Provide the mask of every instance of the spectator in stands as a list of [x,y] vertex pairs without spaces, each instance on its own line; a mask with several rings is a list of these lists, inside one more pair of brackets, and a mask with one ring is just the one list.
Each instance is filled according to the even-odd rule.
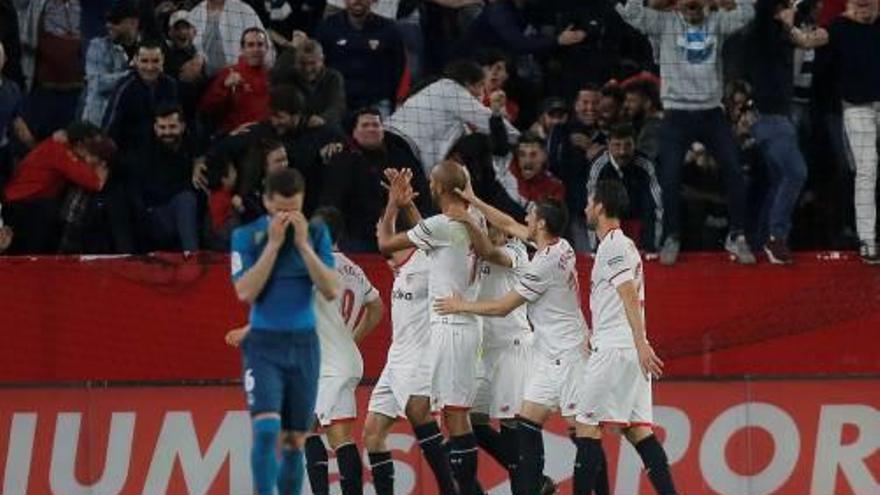
[[[550,171],[565,184],[586,184],[589,176],[590,163],[604,151],[608,138],[599,126],[599,105],[601,101],[601,89],[594,85],[587,85],[579,91],[574,104],[573,118],[563,125],[556,125],[550,134],[548,145],[550,156]],[[583,215],[572,215],[568,236],[575,250],[579,252],[589,252],[591,248],[589,232]],[[587,205],[586,187],[567,187],[565,200],[569,211],[582,211]]]
[[856,228],[861,246],[860,253],[862,260],[869,264],[880,264],[880,249],[877,242],[877,209],[876,192],[878,161],[877,137],[880,130],[880,64],[877,60],[877,48],[880,44],[880,21],[877,0],[849,0],[846,13],[834,20],[829,27],[831,57],[837,90],[842,102],[845,134],[854,159],[856,169],[854,202],[855,206]]
[[325,6],[324,0],[264,0],[250,2],[262,19],[268,32],[270,40],[280,49],[290,47],[293,39],[301,33],[313,33],[323,18]]
[[501,178],[502,183],[506,185],[515,185],[515,189],[509,189],[507,194],[525,209],[531,204],[549,198],[561,201],[565,199],[566,186],[548,170],[548,157],[545,141],[538,136],[530,133],[525,133],[519,137],[515,150],[515,155],[510,162],[507,169],[515,181],[507,181]]
[[265,118],[268,114],[269,92],[269,74],[264,65],[267,51],[268,39],[262,28],[253,27],[245,30],[241,39],[241,56],[238,63],[222,70],[215,76],[202,97],[199,107],[202,112],[215,118],[218,123],[217,130],[220,134],[226,134],[245,124],[257,122]]
[[569,118],[569,106],[563,99],[556,97],[551,97],[544,100],[541,105],[539,115],[535,123],[529,129],[530,132],[540,137],[546,141],[548,141],[553,128],[558,125],[563,125],[567,123]]
[[157,41],[147,40],[140,43],[135,58],[135,70],[131,72],[118,83],[104,116],[103,128],[119,147],[124,152],[141,148],[151,139],[155,112],[159,106],[178,103],[177,88],[175,81],[163,73],[164,56],[161,46]]
[[768,233],[763,248],[770,262],[777,264],[788,264],[793,262],[788,242],[794,208],[807,178],[807,167],[799,146],[797,132],[791,121],[794,71],[794,47],[813,48],[827,43],[827,33],[822,29],[804,32],[794,26],[795,9],[789,6],[789,0],[758,0],[756,7],[756,16],[749,33],[748,42],[752,54],[750,58],[749,73],[753,88],[753,97],[759,117],[750,130],[763,156],[763,162],[770,167],[770,179],[769,190],[765,201],[768,218],[761,221]]
[[147,251],[174,249],[190,252],[198,251],[198,231],[196,195],[192,185],[194,165],[200,154],[193,137],[188,133],[182,107],[174,105],[166,105],[158,108],[155,114],[152,139],[131,157],[132,162],[129,166],[133,180],[131,189],[138,226],[141,249]]
[[625,96],[623,89],[617,83],[608,83],[601,89],[601,98],[598,105],[599,123],[599,128],[606,132],[621,120]]
[[[241,224],[251,222],[266,213],[262,197],[265,178],[272,173],[289,167],[289,161],[287,152],[283,143],[271,138],[264,138],[251,143],[244,157],[243,170],[247,175],[237,182],[233,199],[233,214],[236,223]],[[235,198],[239,198],[241,205],[236,204]]]
[[[505,85],[509,78],[507,57],[501,51],[495,50],[488,50],[478,55],[477,60],[480,64],[483,70],[485,80],[483,94],[483,102],[487,107],[490,106],[490,101],[491,95],[499,91],[505,91]],[[509,122],[516,122],[519,116],[519,105],[508,96],[506,95],[505,100],[506,102],[503,115]]]
[[336,70],[325,66],[324,52],[321,44],[314,40],[306,40],[297,50],[288,50],[282,53],[271,74],[272,85],[289,85],[295,87],[303,94],[306,104],[307,124],[311,127],[319,127],[325,125],[340,126],[346,111],[346,96],[344,80],[342,74]]
[[13,154],[10,136],[14,136],[23,144],[30,149],[36,143],[27,125],[22,116],[23,106],[23,98],[19,86],[13,81],[6,78],[2,72],[7,60],[4,45],[0,42],[0,190],[4,185],[13,172]]
[[322,45],[328,66],[340,72],[344,76],[347,108],[354,109],[375,106],[387,117],[394,109],[398,91],[406,66],[406,57],[402,38],[394,22],[371,12],[372,0],[345,0],[345,10],[326,18],[316,31],[315,38]]
[[651,253],[656,253],[663,226],[663,205],[660,185],[655,170],[654,163],[636,150],[635,131],[630,124],[617,124],[610,129],[609,135],[608,150],[602,153],[593,164],[587,186],[588,195],[593,192],[597,183],[603,180],[618,180],[626,187],[630,201],[630,207],[624,218],[624,229],[630,237],[636,240],[639,247]]
[[[190,11],[189,18],[196,30],[194,44],[206,58],[206,68],[207,74],[210,78],[225,68],[237,63],[241,54],[241,43],[245,30],[256,27],[265,32],[265,28],[253,8],[240,0],[204,0]],[[267,47],[266,63],[267,67],[271,67],[274,57],[271,47]]]
[[86,95],[81,119],[99,126],[102,122],[104,114],[117,83],[128,74],[131,60],[135,53],[139,39],[139,13],[133,0],[121,0],[112,6],[106,16],[107,35],[92,39],[87,49],[85,70],[86,84]]
[[0,76],[6,79],[14,82],[21,88],[25,88],[25,79],[22,72],[21,61],[21,38],[19,35],[18,14],[12,0],[0,0],[0,45],[4,45],[6,52],[7,62],[0,72]]
[[525,14],[526,0],[495,0],[487,3],[480,14],[473,22],[461,43],[463,52],[472,53],[473,47],[493,48],[512,56],[532,54],[536,55],[545,54],[560,46],[568,46],[583,42],[586,36],[586,31],[569,26],[562,30],[555,38],[541,34],[526,34],[529,23]]
[[[2,225],[4,226],[0,226],[0,255],[7,250],[11,244],[14,237],[14,233],[12,229],[8,226]],[[2,224],[2,218],[0,218],[0,224]]]
[[56,252],[59,244],[62,225],[61,207],[64,192],[70,186],[80,186],[89,191],[98,191],[104,186],[108,175],[105,159],[109,158],[102,152],[106,147],[98,128],[88,123],[77,122],[69,126],[66,133],[45,140],[32,150],[18,166],[12,178],[4,190],[4,213],[15,234],[10,253],[45,254]]
[[[435,164],[445,157],[455,142],[469,129],[488,134],[492,111],[482,103],[485,76],[480,66],[473,61],[456,61],[448,66],[442,78],[413,93],[397,110],[391,117],[386,126],[387,130],[405,138],[419,158],[427,177]],[[515,140],[520,134],[505,118],[503,122],[507,129],[509,139]]]
[[407,168],[412,170],[412,186],[420,195],[417,201],[421,211],[429,207],[427,180],[418,159],[404,140],[395,134],[385,132],[380,111],[368,107],[359,111],[355,115],[351,140],[347,148],[332,159],[324,170],[324,181],[321,204],[338,208],[344,215],[349,234],[343,244],[343,249],[360,252],[375,252],[377,248],[375,236],[375,226],[384,210],[385,196],[381,184],[384,180],[384,171],[389,168],[401,169]]
[[82,6],[80,0],[34,0],[26,3],[26,7],[19,9],[19,20],[22,54],[21,63],[27,86],[26,119],[31,129],[39,139],[49,136],[53,131],[64,127],[74,120],[84,81],[83,38],[81,28],[81,18]]
[[625,21],[648,36],[656,50],[663,82],[661,90],[665,115],[660,132],[659,169],[664,201],[665,227],[660,262],[669,265],[674,264],[680,251],[681,222],[680,201],[682,164],[687,149],[694,140],[704,143],[724,171],[731,222],[730,233],[725,246],[742,264],[754,264],[755,260],[745,236],[746,193],[744,177],[738,160],[734,138],[722,110],[721,51],[724,40],[751,20],[755,12],[750,0],[739,0],[734,9],[710,12],[704,0],[685,0],[676,7],[678,11],[659,11],[645,7],[641,0],[628,0],[625,5],[618,5],[617,9]]
[[196,113],[199,101],[208,84],[205,56],[197,48],[194,43],[196,29],[194,25],[189,19],[189,13],[184,10],[178,10],[169,17],[168,26],[168,38],[165,51],[164,73],[177,81],[179,99],[188,123],[192,125],[196,123]]
[[662,120],[662,105],[659,94],[659,87],[652,81],[644,79],[636,79],[624,85],[625,97],[623,109],[624,116],[635,129],[637,133],[636,144],[636,150],[648,158],[654,163],[658,161],[659,131]]
[[210,149],[208,155],[208,177],[211,188],[216,190],[222,177],[227,174],[227,164],[232,161],[237,171],[239,184],[254,184],[263,173],[253,166],[253,161],[246,159],[248,152],[255,144],[267,139],[279,141],[284,145],[291,166],[298,169],[306,180],[310,193],[306,197],[304,211],[308,214],[316,207],[321,196],[323,169],[335,153],[343,150],[344,136],[334,128],[328,126],[310,127],[306,124],[305,105],[302,95],[291,87],[274,88],[270,96],[269,116],[260,122],[245,127],[217,141]]

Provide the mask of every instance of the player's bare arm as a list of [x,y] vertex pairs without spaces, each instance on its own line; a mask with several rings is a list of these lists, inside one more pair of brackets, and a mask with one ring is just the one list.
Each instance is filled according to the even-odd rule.
[[414,201],[420,194],[411,187],[412,171],[409,169],[386,169],[384,173],[387,182],[383,182],[382,186],[388,190],[389,194],[389,200],[394,200],[400,213],[402,213],[404,223],[406,228],[412,227],[423,219]]
[[639,361],[645,375],[651,375],[659,378],[662,374],[663,363],[657,356],[647,340],[644,325],[641,309],[641,303],[638,291],[633,281],[627,281],[618,286],[617,291],[623,302],[628,322],[633,334],[634,343],[639,357]]
[[414,243],[410,240],[406,233],[395,233],[394,228],[399,209],[393,180],[389,191],[389,197],[386,207],[385,212],[377,225],[377,242],[380,252],[386,256],[403,249],[416,247]]
[[294,229],[294,244],[301,256],[313,283],[320,293],[328,300],[334,300],[337,296],[339,284],[336,272],[331,268],[325,265],[317,255],[309,242],[308,227],[308,222],[304,215],[298,211],[290,212],[291,223]]
[[493,244],[486,233],[479,227],[469,213],[465,211],[454,210],[447,214],[454,220],[463,223],[467,228],[474,250],[480,258],[491,263],[508,268],[513,267],[513,262],[506,252]]
[[456,194],[479,210],[485,216],[487,221],[509,235],[520,239],[525,242],[529,242],[528,226],[521,224],[509,215],[493,207],[476,196],[469,182],[465,190],[456,190]]
[[268,232],[268,241],[256,263],[239,278],[234,283],[236,294],[240,301],[252,304],[258,298],[270,276],[275,263],[287,229],[292,224],[289,215],[282,213],[274,216],[270,221]]
[[364,307],[364,315],[361,320],[355,328],[353,332],[353,338],[356,344],[360,344],[378,325],[382,318],[384,311],[384,306],[381,298],[377,298],[369,302]]
[[468,313],[482,316],[497,317],[507,316],[510,312],[528,301],[518,293],[514,291],[510,291],[504,296],[498,299],[490,300],[465,301],[458,293],[448,297],[438,298],[434,301],[434,309],[440,314]]

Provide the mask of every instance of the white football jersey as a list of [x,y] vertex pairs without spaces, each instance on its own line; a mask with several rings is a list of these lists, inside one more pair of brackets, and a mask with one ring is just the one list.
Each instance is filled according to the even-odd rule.
[[361,376],[363,372],[363,361],[352,334],[358,315],[365,304],[379,297],[378,291],[371,284],[361,268],[341,253],[334,252],[335,263],[340,283],[341,295],[333,301],[328,301],[316,290],[315,299],[316,325],[321,347],[321,376]]
[[[511,239],[501,248],[512,261],[512,267],[506,267],[480,260],[480,286],[478,299],[485,300],[492,300],[502,298],[509,292],[515,289],[523,269],[529,262],[525,245],[517,239]],[[526,305],[522,305],[504,317],[483,317],[483,348],[488,349],[505,346],[517,338],[521,338],[530,331]]]
[[340,313],[345,324],[349,330],[353,331],[360,319],[365,305],[379,298],[379,293],[360,267],[340,252],[334,252],[335,265],[342,291],[337,299]]
[[[470,238],[466,226],[449,218],[442,213],[421,221],[407,233],[410,240],[420,249],[426,253],[430,261],[429,265],[430,269],[428,283],[429,297],[430,301],[457,293],[467,300],[472,300],[476,298],[478,287],[478,267],[477,258],[471,247]],[[479,321],[476,316],[468,314],[439,315],[434,309],[433,304],[429,304],[431,323],[460,324],[478,325]]]
[[429,306],[428,291],[429,261],[427,255],[419,249],[413,251],[410,257],[397,267],[391,294],[392,341],[387,358],[388,363],[398,364],[410,362],[419,358],[430,343],[429,322]]
[[592,345],[597,348],[634,348],[634,343],[632,331],[627,318],[623,302],[616,289],[625,282],[634,281],[639,294],[644,319],[644,304],[645,298],[642,263],[639,252],[632,240],[625,236],[619,228],[608,232],[599,244],[591,276],[591,285],[590,306],[593,322],[593,334],[591,340]]
[[530,262],[523,271],[515,290],[528,301],[528,316],[534,330],[534,349],[551,357],[560,355],[572,349],[583,345],[587,330],[587,326],[581,309],[575,252],[566,240],[560,238],[557,242],[537,251]]

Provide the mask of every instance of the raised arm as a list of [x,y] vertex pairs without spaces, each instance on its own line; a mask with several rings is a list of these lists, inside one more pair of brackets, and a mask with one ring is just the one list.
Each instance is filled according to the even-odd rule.
[[248,255],[247,250],[236,246],[239,240],[244,244],[244,239],[239,239],[238,232],[233,235],[233,250],[231,258],[233,277],[235,277],[234,287],[238,298],[243,302],[252,304],[257,300],[270,276],[278,255],[281,246],[284,240],[285,233],[290,224],[289,218],[284,215],[275,215],[270,222],[268,230],[268,240],[262,252],[256,262],[251,265],[250,260],[245,259]]
[[628,0],[624,5],[618,4],[614,7],[624,21],[635,29],[648,36],[658,36],[663,34],[664,17],[670,15],[675,15],[674,13],[661,11],[645,7],[642,0]]
[[470,182],[464,191],[457,191],[458,194],[481,212],[486,218],[488,222],[511,236],[519,238],[525,242],[529,242],[528,228],[518,222],[512,217],[488,204],[483,201],[475,195],[471,186]]
[[720,10],[717,14],[719,17],[719,31],[721,35],[728,36],[733,34],[741,29],[751,22],[755,15],[754,0],[736,0],[736,7],[732,10]]

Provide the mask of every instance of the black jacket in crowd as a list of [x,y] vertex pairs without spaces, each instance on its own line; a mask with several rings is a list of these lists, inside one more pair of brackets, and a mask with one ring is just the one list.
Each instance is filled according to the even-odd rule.
[[384,180],[384,171],[389,168],[409,168],[413,173],[412,186],[419,195],[416,201],[420,211],[425,212],[430,208],[430,195],[427,181],[420,162],[403,139],[391,133],[386,133],[382,148],[377,150],[364,149],[352,141],[346,150],[334,157],[324,169],[324,181],[320,204],[338,208],[344,215],[348,237],[353,241],[353,245],[375,247],[375,232],[376,224],[385,208],[387,193],[381,185]]
[[343,11],[329,17],[318,27],[315,37],[323,46],[327,65],[339,71],[344,77],[348,109],[355,110],[384,100],[395,101],[397,90],[405,68],[406,60],[403,42],[394,22],[373,14],[368,16],[362,29],[356,28],[350,21],[347,13]]

